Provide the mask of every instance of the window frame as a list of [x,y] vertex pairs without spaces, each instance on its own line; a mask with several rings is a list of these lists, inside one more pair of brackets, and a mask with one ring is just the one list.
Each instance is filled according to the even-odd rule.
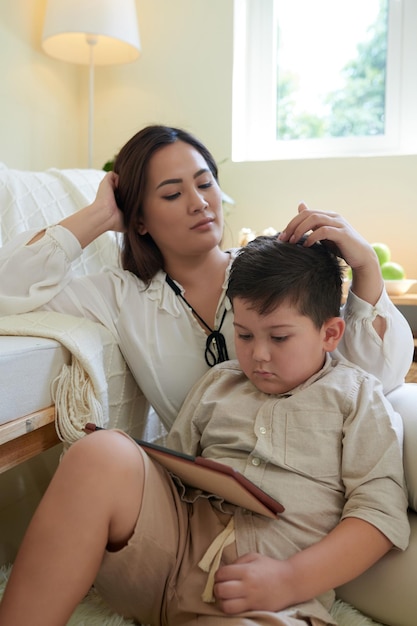
[[387,70],[386,83],[386,119],[385,134],[379,136],[331,138],[296,140],[276,140],[276,28],[271,28],[271,23],[275,25],[274,0],[234,0],[234,49],[233,72],[232,139],[232,160],[237,161],[249,161],[405,154],[417,154],[417,62],[417,42],[412,25],[417,23],[417,2],[413,0],[390,0],[389,13]]

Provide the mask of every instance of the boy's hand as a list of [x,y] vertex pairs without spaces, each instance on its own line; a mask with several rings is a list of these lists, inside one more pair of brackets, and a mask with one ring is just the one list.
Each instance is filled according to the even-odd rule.
[[[324,538],[285,560],[279,560],[253,553],[244,555],[231,564],[220,567],[215,576],[214,594],[221,609],[228,615],[250,610],[263,610],[276,612],[298,603],[307,601],[328,590],[339,586],[355,578],[365,571],[391,549],[393,544],[383,533],[370,523],[358,518],[350,517],[344,519]],[[402,503],[406,511],[406,498]]]
[[253,610],[277,611],[290,606],[293,601],[293,595],[290,582],[291,576],[291,568],[288,561],[280,561],[255,553],[249,553],[239,558],[232,564],[220,567],[215,576],[214,594],[221,609],[227,614],[235,614],[246,611]]

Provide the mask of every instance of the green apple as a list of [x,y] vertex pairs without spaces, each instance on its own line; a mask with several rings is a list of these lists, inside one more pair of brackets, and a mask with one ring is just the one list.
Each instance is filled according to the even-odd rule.
[[401,280],[405,278],[405,272],[403,268],[400,264],[393,262],[387,262],[381,265],[381,270],[382,276],[384,280]]
[[377,242],[372,244],[371,245],[377,255],[379,262],[380,266],[381,266],[386,263],[391,261],[391,253],[390,249],[386,244]]

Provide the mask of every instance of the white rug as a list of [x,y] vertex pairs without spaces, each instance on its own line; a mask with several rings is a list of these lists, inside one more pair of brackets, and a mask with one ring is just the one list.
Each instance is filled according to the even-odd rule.
[[[131,626],[135,624],[133,620],[126,619],[112,612],[101,599],[99,595],[92,589],[85,599],[77,608],[66,626]],[[349,605],[339,600],[337,600],[332,609],[332,614],[339,626],[382,626],[382,625],[368,618]],[[10,570],[10,566],[4,566],[0,568],[0,600],[4,591]]]

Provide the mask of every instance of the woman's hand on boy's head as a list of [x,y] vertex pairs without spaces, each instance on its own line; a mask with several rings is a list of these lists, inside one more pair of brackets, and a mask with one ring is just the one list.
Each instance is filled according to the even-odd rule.
[[259,610],[276,612],[285,608],[296,602],[296,594],[291,585],[291,567],[287,561],[281,561],[256,553],[249,553],[237,559],[234,563],[220,567],[215,576],[214,594],[217,602],[223,612],[227,614],[236,614],[244,611]]
[[[379,299],[384,286],[378,259],[371,245],[341,216],[335,213],[310,210],[303,203],[298,206],[299,214],[291,220],[279,238],[284,241],[295,243],[304,235],[308,233],[306,240],[304,244],[308,246],[318,241],[336,246],[339,254],[353,270],[351,290],[361,299],[374,306]],[[378,315],[372,323],[379,336],[383,338],[386,328],[386,321]]]
[[373,259],[373,250],[369,243],[340,215],[334,212],[325,212],[308,209],[305,204],[301,203],[298,208],[299,214],[291,220],[279,236],[281,240],[296,244],[304,235],[308,236],[304,245],[310,246],[318,241],[325,243],[330,246],[331,250],[343,258],[352,269],[360,269],[368,266]]

